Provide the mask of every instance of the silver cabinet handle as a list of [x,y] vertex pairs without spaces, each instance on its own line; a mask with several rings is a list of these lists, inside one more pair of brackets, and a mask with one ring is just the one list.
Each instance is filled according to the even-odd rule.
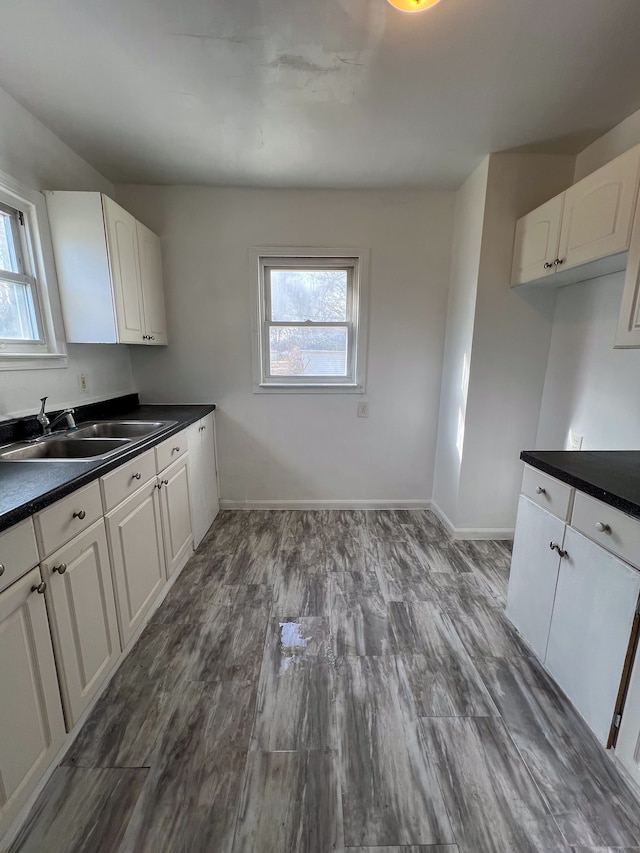
[[137,472],[132,474],[132,479],[139,480],[141,479],[141,473]]
[[5,565],[0,563],[0,577],[4,574],[5,570]]
[[60,575],[64,574],[67,570],[67,565],[64,563],[62,563],[58,566],[56,566],[52,567],[52,572],[56,572],[60,574]]
[[47,586],[45,581],[41,581],[39,584],[35,584],[31,587],[31,591],[33,592],[37,592],[39,594],[44,594],[45,590],[46,590]]
[[166,479],[164,479],[161,481],[163,485],[167,486],[169,485],[169,481]]
[[549,269],[553,267],[553,264],[549,262],[545,262],[544,265],[544,269]]
[[557,552],[561,558],[568,556],[568,552],[564,550],[555,542],[551,541],[549,544],[550,549],[557,551]]
[[176,446],[172,448],[172,453],[181,451],[180,450],[180,446]]
[[163,488],[162,487],[162,481],[160,481],[160,482],[156,484],[156,488],[159,489]]
[[540,495],[545,495],[546,493],[546,489],[543,487],[540,486],[536,487],[536,493]]
[[556,258],[553,263],[554,263],[554,266],[558,266],[563,264],[564,262],[564,260],[562,259]]
[[595,527],[598,532],[611,533],[611,528],[609,524],[601,522],[596,522]]
[[83,509],[79,511],[74,511],[73,514],[73,518],[77,518],[81,520],[82,520],[86,517],[86,513]]

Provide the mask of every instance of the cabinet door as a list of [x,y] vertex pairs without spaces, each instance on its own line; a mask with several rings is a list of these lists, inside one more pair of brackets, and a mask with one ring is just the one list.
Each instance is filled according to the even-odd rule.
[[139,257],[136,224],[136,219],[109,198],[103,195],[103,206],[109,258],[113,286],[119,342],[144,344],[144,326]]
[[114,578],[121,641],[124,648],[128,643],[165,583],[165,569],[159,495],[156,478],[126,500],[105,517]]
[[214,413],[212,412],[202,420],[202,427],[203,469],[205,473],[205,485],[207,506],[206,531],[210,527],[218,513],[219,509],[216,442]]
[[114,595],[104,523],[102,519],[42,563],[43,576],[47,584],[46,594],[66,719],[69,729],[73,726],[116,662],[121,650],[118,634]]
[[564,522],[542,509],[522,495],[519,500],[516,529],[511,566],[506,614],[539,658],[544,662],[546,652],[560,561],[558,553],[549,547],[551,541],[563,546],[565,527]]
[[517,223],[514,246],[514,255],[511,282],[513,286],[552,275],[555,270],[554,262],[557,256],[565,194],[562,193],[520,219]]
[[44,597],[31,589],[42,581],[39,570],[34,569],[0,595],[0,838],[9,826],[63,743],[65,735],[62,709]]
[[162,516],[162,524],[166,567],[168,577],[186,562],[192,550],[193,538],[189,496],[188,453],[168,468],[159,476]]
[[640,573],[572,529],[567,527],[564,546],[567,555],[561,562],[547,650],[546,667],[602,742],[607,743],[640,588]]
[[558,258],[563,261],[562,269],[586,263],[601,258],[626,251],[629,247],[640,176],[640,145],[632,149],[585,178],[566,191]]
[[208,528],[207,521],[207,501],[206,478],[204,470],[204,452],[202,436],[202,430],[203,420],[189,426],[187,431],[189,486],[192,526],[194,538],[194,548],[200,544]]
[[625,281],[622,301],[615,341],[615,348],[623,348],[640,347],[640,209],[636,211],[625,277]]
[[160,240],[158,236],[140,222],[136,222],[136,226],[140,267],[140,273],[144,319],[145,343],[152,345],[167,344],[167,337]]

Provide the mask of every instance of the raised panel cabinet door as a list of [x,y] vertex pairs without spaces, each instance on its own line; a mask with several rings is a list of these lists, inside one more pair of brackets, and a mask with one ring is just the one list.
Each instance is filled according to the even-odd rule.
[[166,579],[161,523],[159,493],[156,478],[126,500],[105,517],[114,578],[120,635],[123,647],[125,647],[139,626],[164,585]]
[[217,457],[216,444],[215,419],[213,411],[203,419],[202,426],[203,467],[205,472],[206,481],[207,509],[207,531],[219,512],[218,480],[217,475]]
[[563,521],[547,512],[522,495],[519,502],[510,574],[506,614],[541,661],[545,660],[560,561],[557,551],[550,548],[550,543],[557,543],[561,548],[564,540],[565,525]]
[[194,548],[198,546],[204,537],[208,528],[207,521],[208,511],[207,506],[208,498],[206,486],[206,480],[202,431],[203,419],[191,425],[187,431],[188,453],[189,490],[191,511],[192,528],[194,539]]
[[144,326],[146,337],[145,342],[149,345],[156,345],[167,344],[167,336],[160,238],[140,222],[136,222],[136,227],[140,265],[140,273],[144,319]]
[[640,589],[640,573],[571,528],[567,528],[564,545],[567,556],[561,560],[545,665],[603,744],[607,743]]
[[106,196],[102,196],[110,268],[112,279],[117,323],[118,341],[122,343],[131,343],[144,344],[144,320],[136,221],[134,217]]
[[0,837],[2,836],[61,747],[65,736],[64,721],[44,596],[31,589],[43,580],[37,567],[0,594]]
[[511,282],[513,286],[552,275],[556,269],[554,262],[557,257],[565,193],[562,193],[520,219],[517,223],[514,245],[514,255]]
[[615,340],[614,348],[625,348],[640,347],[640,203],[635,216],[625,277],[624,289]]
[[102,519],[42,563],[43,576],[47,584],[46,594],[63,701],[68,728],[72,727],[97,691],[114,665],[121,651],[118,630],[113,586],[104,523]]
[[166,567],[168,576],[182,566],[191,552],[193,541],[189,495],[188,458],[188,453],[159,475],[162,515],[162,524]]
[[571,187],[566,192],[558,256],[564,269],[626,251],[629,247],[640,178],[640,146],[636,146]]

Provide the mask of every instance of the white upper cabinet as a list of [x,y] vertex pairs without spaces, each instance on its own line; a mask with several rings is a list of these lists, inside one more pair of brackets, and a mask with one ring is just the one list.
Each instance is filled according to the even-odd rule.
[[566,191],[558,256],[564,268],[582,265],[606,256],[624,252],[629,249],[633,219],[637,200],[640,163],[640,146],[636,146],[577,183]]
[[632,233],[621,308],[615,341],[615,348],[640,347],[640,215],[636,214]]
[[516,286],[530,282],[546,283],[559,286],[592,278],[624,269],[629,249],[640,180],[640,146],[636,146],[571,187],[561,194],[520,219],[516,226],[511,285]]
[[554,263],[558,256],[558,252],[564,197],[564,193],[542,205],[519,220],[516,227],[512,275],[511,284],[516,285],[553,274],[556,268]]
[[159,238],[121,207],[106,196],[95,192],[55,192],[46,193],[67,341],[71,343],[122,343],[156,345],[167,343]]

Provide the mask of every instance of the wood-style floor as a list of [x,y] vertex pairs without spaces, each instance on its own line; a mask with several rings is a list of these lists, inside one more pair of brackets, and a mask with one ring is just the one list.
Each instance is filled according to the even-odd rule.
[[640,850],[640,809],[583,723],[524,647],[503,615],[510,557],[506,543],[450,541],[431,513],[423,511],[284,512],[223,512],[124,663],[35,806],[11,853],[86,853],[205,853],[324,853],[347,850],[362,853],[575,853]]

